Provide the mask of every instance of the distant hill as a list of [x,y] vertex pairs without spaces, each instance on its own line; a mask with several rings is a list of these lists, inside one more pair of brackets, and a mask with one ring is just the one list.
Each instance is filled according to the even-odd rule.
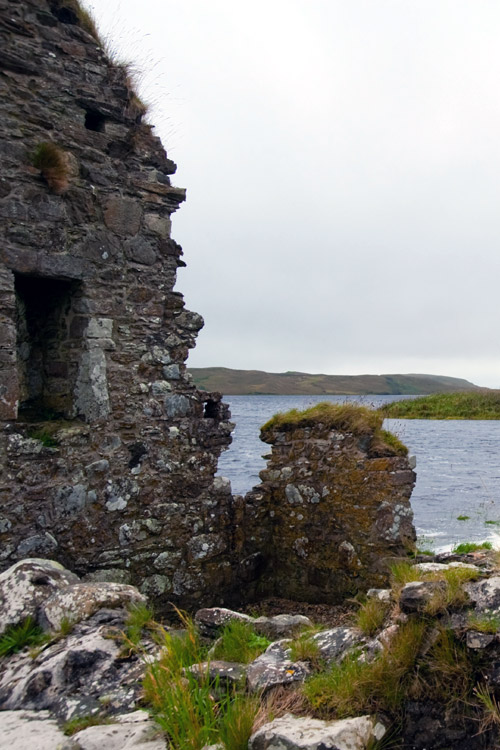
[[457,391],[474,390],[479,387],[464,379],[441,376],[421,374],[359,375],[355,376],[312,374],[297,372],[272,373],[256,370],[239,370],[220,367],[188,368],[197,386],[208,391],[219,391],[227,395],[265,394],[280,395],[341,395],[388,394],[421,395]]

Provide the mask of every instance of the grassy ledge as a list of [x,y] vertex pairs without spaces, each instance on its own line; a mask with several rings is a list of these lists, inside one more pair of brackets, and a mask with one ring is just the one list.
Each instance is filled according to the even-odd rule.
[[309,427],[321,424],[328,428],[353,434],[358,437],[372,437],[372,445],[376,443],[389,448],[395,455],[405,455],[409,452],[406,447],[397,437],[388,431],[382,429],[383,415],[378,411],[351,403],[337,404],[329,402],[322,402],[302,411],[296,409],[275,414],[261,429],[261,438],[265,441],[267,436],[275,429],[286,430]]
[[380,413],[385,417],[411,419],[433,419],[437,420],[452,419],[483,420],[493,420],[500,419],[500,390],[478,390],[480,391],[435,394],[414,399],[404,400],[391,403],[379,408]]

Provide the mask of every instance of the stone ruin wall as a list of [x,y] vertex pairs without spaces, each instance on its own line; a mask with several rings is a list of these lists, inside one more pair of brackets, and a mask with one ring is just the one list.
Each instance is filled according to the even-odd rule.
[[[53,557],[76,572],[140,583],[143,592],[183,603],[219,600],[228,589],[231,508],[229,482],[214,477],[219,454],[230,442],[229,412],[218,394],[200,393],[185,374],[185,359],[204,320],[184,307],[182,295],[173,290],[183,251],[170,237],[171,215],[185,198],[185,191],[170,184],[176,168],[143,118],[143,107],[131,89],[126,70],[109,62],[100,45],[78,22],[72,2],[61,0],[0,0],[0,217],[3,237],[0,246],[0,419],[0,563],[3,569],[24,556]],[[56,144],[64,156],[66,185],[55,184],[34,165],[41,143]]]
[[387,585],[388,565],[391,558],[405,555],[414,547],[415,535],[410,498],[416,476],[406,455],[400,455],[373,430],[362,436],[334,429],[319,421],[313,424],[278,426],[261,431],[261,439],[273,447],[266,467],[260,474],[262,483],[246,496],[240,510],[245,532],[240,539],[240,549],[244,551],[241,575],[247,577],[252,596],[276,596],[308,602],[339,602],[360,590]]
[[[184,607],[236,603],[268,594],[334,602],[360,585],[384,582],[378,558],[401,553],[413,533],[408,499],[415,479],[404,457],[374,455],[353,436],[322,430],[277,431],[265,439],[275,444],[269,468],[262,473],[263,483],[245,498],[233,498],[228,480],[215,477],[219,453],[231,443],[230,414],[218,395],[197,391],[186,374],[185,360],[204,321],[184,308],[182,295],[173,290],[183,251],[170,237],[170,218],[186,194],[170,183],[175,167],[143,118],[143,108],[132,90],[125,70],[111,63],[94,37],[80,25],[73,0],[0,0],[0,215],[2,230],[0,257],[0,570],[25,557],[49,557],[89,579],[133,582],[155,601],[159,614],[172,601]],[[34,163],[42,143],[56,144],[64,163],[63,181]]]

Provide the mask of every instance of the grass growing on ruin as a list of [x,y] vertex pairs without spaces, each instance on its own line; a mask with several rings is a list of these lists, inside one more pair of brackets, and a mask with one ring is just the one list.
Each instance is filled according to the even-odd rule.
[[248,663],[252,661],[264,651],[269,646],[270,642],[267,638],[256,633],[251,624],[245,621],[233,620],[223,627],[220,638],[213,651],[213,658],[240,663]]
[[27,646],[34,646],[42,644],[47,640],[47,636],[31,617],[27,617],[20,625],[8,627],[0,638],[0,658],[20,651]]
[[35,150],[32,159],[33,166],[40,170],[43,177],[51,190],[55,193],[61,193],[68,188],[68,163],[64,152],[60,147],[53,143],[49,142],[43,142],[38,145]]
[[485,420],[500,419],[500,390],[478,390],[462,392],[441,394],[435,394],[419,398],[397,401],[380,407],[379,411],[384,417],[411,419],[456,419]]
[[79,25],[97,41],[101,46],[101,40],[98,33],[95,21],[91,13],[84,8],[77,0],[50,0],[50,6],[52,11],[58,18],[64,22]]
[[390,608],[390,603],[381,601],[376,598],[370,598],[363,604],[357,613],[356,618],[356,625],[364,634],[370,636],[375,634],[382,626],[386,618]]
[[407,690],[426,630],[425,622],[416,620],[410,620],[399,628],[389,647],[385,647],[382,652],[369,662],[360,660],[356,653],[349,655],[339,664],[333,664],[328,670],[312,676],[304,683],[303,691],[315,714],[323,718],[342,718],[374,711],[387,711],[392,715],[398,710],[406,696]]
[[370,435],[374,431],[381,428],[383,419],[377,411],[350,403],[336,404],[329,402],[322,402],[302,411],[296,409],[275,414],[261,429],[264,433],[276,427],[280,428],[293,427],[306,427],[314,424],[321,423],[333,429],[349,432],[358,435]]
[[396,455],[405,455],[409,452],[406,447],[397,437],[388,431],[382,429],[383,417],[380,412],[366,407],[350,403],[336,404],[329,402],[322,402],[302,411],[296,409],[275,414],[261,429],[261,436],[265,441],[265,434],[274,429],[291,429],[299,427],[309,427],[316,424],[322,424],[328,428],[345,432],[361,437],[372,437],[372,446],[379,445],[390,449]]

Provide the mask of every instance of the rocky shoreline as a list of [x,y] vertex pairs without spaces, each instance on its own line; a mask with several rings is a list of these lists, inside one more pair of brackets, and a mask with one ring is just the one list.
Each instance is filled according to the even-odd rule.
[[[457,750],[495,748],[500,741],[500,714],[494,693],[500,686],[500,579],[497,553],[487,551],[465,555],[445,555],[394,562],[391,589],[370,589],[365,600],[354,601],[349,622],[340,625],[333,621],[317,626],[307,617],[293,612],[258,617],[222,608],[207,608],[196,611],[193,627],[204,646],[205,661],[182,668],[197,678],[189,687],[196,692],[198,683],[210,686],[213,701],[221,700],[221,685],[233,695],[254,696],[260,705],[248,744],[249,750],[368,750],[391,738],[390,747],[416,750],[453,748]],[[145,597],[136,588],[122,584],[84,582],[52,560],[30,559],[19,562],[0,575],[0,629],[4,636],[30,618],[47,635],[42,645],[28,647],[0,659],[0,735],[5,747],[50,750],[86,750],[106,746],[108,750],[133,747],[140,750],[181,749],[177,744],[169,745],[161,715],[147,699],[147,681],[153,665],[161,665],[166,646],[159,643],[153,625],[143,626],[135,643],[126,635],[131,609],[145,605]],[[400,676],[399,699],[391,704],[374,686],[364,705],[374,710],[360,712],[362,681],[350,712],[328,682],[329,676],[355,664],[360,673],[346,671],[344,680],[366,678],[388,660],[396,672],[400,668],[398,650],[412,628],[421,634],[408,647],[411,653]],[[246,664],[217,658],[217,650],[224,628],[235,622],[247,624],[264,641],[261,653]],[[375,603],[375,610],[384,613],[376,626],[367,626],[360,614]],[[69,722],[88,721],[91,716],[97,723],[67,736],[63,733]],[[169,639],[185,639],[191,631],[166,626]]]

